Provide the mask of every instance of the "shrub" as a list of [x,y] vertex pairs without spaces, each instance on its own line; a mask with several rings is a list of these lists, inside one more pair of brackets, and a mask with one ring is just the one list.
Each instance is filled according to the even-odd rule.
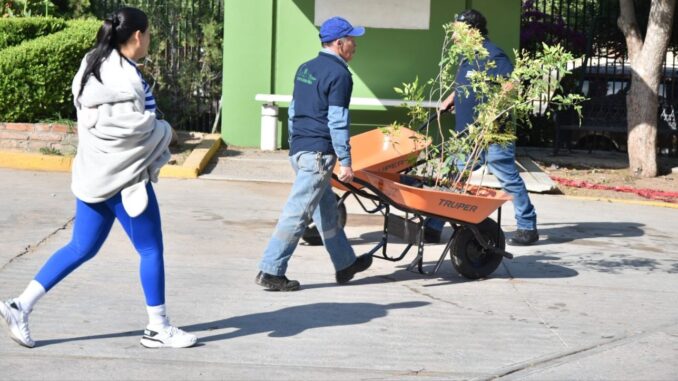
[[48,17],[11,17],[9,18],[0,18],[0,50],[12,46],[17,45],[25,41],[31,40],[35,38],[48,35],[64,29],[66,25],[65,20]]
[[85,53],[93,47],[100,20],[74,20],[68,22],[66,28],[61,31],[7,48],[0,51],[0,113],[0,120],[7,122],[31,122],[48,118],[73,116],[74,112],[72,103],[71,86],[72,80]]
[[5,0],[0,3],[0,17],[18,17],[43,16],[49,16],[50,14],[54,14],[55,4],[49,0]]

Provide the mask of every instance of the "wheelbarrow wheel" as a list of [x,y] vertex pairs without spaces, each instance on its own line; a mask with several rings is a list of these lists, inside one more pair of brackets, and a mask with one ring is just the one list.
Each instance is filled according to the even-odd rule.
[[[495,271],[503,259],[502,255],[493,251],[484,248],[476,238],[470,228],[462,226],[454,233],[452,245],[450,253],[452,263],[457,272],[461,275],[469,279],[477,279],[487,277]],[[492,246],[504,250],[505,248],[505,237],[503,232],[494,220],[488,218],[476,225],[484,239]]]
[[[302,238],[308,245],[313,246],[323,245],[322,239],[314,223],[312,221],[311,223],[304,232]],[[346,206],[342,203],[338,205],[338,221],[339,225],[343,228],[346,224],[347,216]],[[341,198],[335,194],[338,201]]]

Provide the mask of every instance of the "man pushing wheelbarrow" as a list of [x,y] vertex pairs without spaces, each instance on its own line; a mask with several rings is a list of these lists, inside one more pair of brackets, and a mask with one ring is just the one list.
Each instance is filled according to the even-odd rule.
[[348,282],[356,273],[366,270],[372,263],[372,255],[356,256],[337,218],[337,202],[330,185],[330,180],[335,163],[339,161],[338,177],[340,181],[349,182],[353,180],[353,175],[349,137],[349,105],[353,84],[347,64],[352,58],[357,46],[354,37],[362,36],[365,31],[363,27],[353,27],[345,18],[333,17],[323,23],[319,31],[322,49],[317,57],[301,65],[295,76],[293,96],[289,109],[290,161],[296,176],[288,199],[259,265],[260,271],[256,278],[256,283],[270,290],[283,291],[294,291],[300,289],[300,282],[286,278],[287,265],[304,231],[312,220],[315,224],[336,270],[336,280],[340,285]]
[[[536,100],[546,101],[559,108],[574,105],[581,99],[571,95],[554,97],[544,93],[544,88],[560,89],[556,76],[543,76],[555,69],[566,75],[564,63],[573,58],[560,47],[548,47],[533,57],[516,57],[516,70],[511,71],[506,55],[487,40],[483,17],[475,11],[466,11],[445,27],[446,35],[442,52],[439,75],[423,89],[416,83],[397,90],[416,105],[410,109],[411,124],[424,122],[424,134],[395,124],[390,131],[373,130],[352,137],[348,145],[348,107],[352,85],[346,65],[355,51],[355,36],[362,35],[364,31],[339,18],[330,19],[321,26],[320,35],[324,48],[319,57],[302,65],[297,71],[293,99],[290,105],[290,156],[297,176],[290,196],[260,265],[257,283],[273,290],[299,290],[299,283],[285,278],[286,265],[305,228],[313,219],[337,270],[336,281],[343,284],[371,265],[372,256],[393,261],[401,260],[415,244],[418,249],[417,256],[409,267],[423,273],[424,227],[437,221],[450,222],[454,231],[432,272],[436,272],[448,252],[459,274],[472,279],[486,277],[496,269],[503,257],[512,258],[511,254],[504,251],[505,241],[501,225],[501,205],[512,198],[506,193],[468,184],[470,173],[486,158],[485,151],[495,146],[508,153],[514,170],[512,148],[517,123],[528,119]],[[339,199],[341,204],[350,194],[354,195],[365,211],[384,214],[383,239],[366,254],[356,258],[337,219],[336,198],[329,186],[334,166],[333,187],[347,191]],[[465,112],[457,123],[463,123],[464,130],[444,133],[439,117],[436,124],[441,142],[433,143],[429,136],[432,119],[420,105],[424,98],[423,93],[436,98],[444,110],[453,103]],[[400,255],[390,256],[386,250],[392,226],[400,223],[392,208],[405,212],[406,247]],[[531,244],[537,239],[535,208],[526,209],[531,226],[518,226],[519,231],[512,239],[517,244]],[[376,207],[367,209],[360,198],[371,200]],[[465,65],[462,80],[452,72]],[[403,176],[400,172],[413,169],[418,176]],[[497,222],[488,216],[497,211]],[[418,159],[424,165],[415,165]],[[381,248],[381,255],[374,255]]]

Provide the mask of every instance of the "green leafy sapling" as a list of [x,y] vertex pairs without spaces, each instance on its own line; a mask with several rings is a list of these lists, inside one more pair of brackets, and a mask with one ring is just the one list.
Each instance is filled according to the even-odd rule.
[[[487,60],[484,66],[479,64],[490,55],[483,46],[484,38],[477,29],[469,27],[466,23],[453,22],[444,25],[445,37],[442,47],[438,73],[434,78],[421,85],[417,77],[413,83],[403,83],[401,87],[394,90],[409,102],[409,127],[413,128],[422,124],[428,119],[428,113],[422,105],[424,100],[440,104],[456,90],[461,97],[469,97],[472,91],[477,99],[482,100],[476,108],[476,119],[464,132],[444,131],[438,114],[436,125],[438,136],[444,137],[440,143],[431,145],[423,152],[429,164],[422,167],[427,176],[434,178],[437,186],[444,185],[453,191],[468,191],[466,184],[471,172],[478,164],[482,154],[492,144],[507,145],[516,140],[515,131],[518,124],[530,125],[530,119],[536,104],[548,104],[553,109],[559,110],[571,107],[581,116],[581,102],[585,99],[579,94],[563,94],[559,78],[570,73],[567,63],[573,61],[573,56],[558,45],[554,46],[542,45],[542,50],[532,55],[513,51],[516,58],[515,67],[510,76],[494,76],[489,73],[495,66],[494,62]],[[475,64],[479,69],[470,73],[469,78],[470,85],[460,87],[455,81],[456,71],[462,59]],[[462,169],[458,170],[454,162],[464,160]],[[422,133],[431,137],[431,131],[427,127]]]

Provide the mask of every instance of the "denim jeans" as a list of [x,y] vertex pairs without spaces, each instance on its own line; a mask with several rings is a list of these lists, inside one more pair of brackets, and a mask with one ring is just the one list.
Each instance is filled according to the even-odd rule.
[[337,204],[336,198],[331,189],[330,182],[332,172],[337,157],[333,155],[324,155],[318,152],[301,151],[290,157],[291,164],[296,174],[295,180],[274,232],[270,240],[258,268],[263,272],[273,275],[280,276],[285,274],[288,263],[304,231],[312,219],[315,223],[322,238],[324,245],[330,256],[336,271],[342,270],[353,264],[356,259],[355,253],[350,245],[342,227],[338,225]]
[[[478,166],[486,163],[490,171],[499,181],[503,190],[510,194],[513,198],[515,217],[518,229],[527,230],[533,230],[537,228],[537,215],[529,197],[528,192],[516,166],[515,161],[515,144],[511,144],[507,146],[503,146],[496,144],[491,144],[486,152],[483,152],[479,161]],[[445,221],[437,219],[430,219],[426,226],[441,231]],[[456,163],[459,170],[463,169],[464,164],[463,160]]]

